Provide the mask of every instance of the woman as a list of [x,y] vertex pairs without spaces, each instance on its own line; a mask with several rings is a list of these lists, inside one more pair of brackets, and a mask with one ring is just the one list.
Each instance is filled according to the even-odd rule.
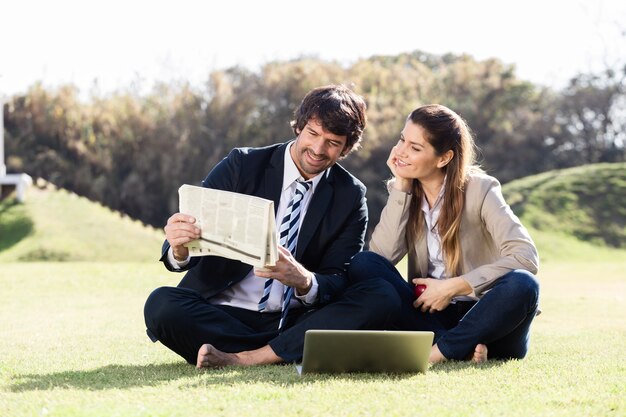
[[[538,255],[531,237],[503,199],[499,181],[483,173],[475,164],[474,143],[468,126],[455,112],[441,105],[425,105],[414,110],[409,116],[396,146],[392,149],[387,163],[394,177],[388,184],[389,198],[370,241],[370,252],[362,252],[353,258],[350,268],[351,279],[358,280],[376,277],[383,278],[393,283],[403,302],[403,316],[397,327],[402,330],[430,330],[435,332],[435,342],[430,353],[430,363],[436,363],[451,359],[470,359],[478,363],[491,358],[522,358],[527,354],[530,325],[537,312],[539,288],[535,275],[538,265]],[[408,276],[412,278],[412,284],[405,281],[393,266],[408,253]],[[426,290],[416,299],[414,287],[424,285]]]

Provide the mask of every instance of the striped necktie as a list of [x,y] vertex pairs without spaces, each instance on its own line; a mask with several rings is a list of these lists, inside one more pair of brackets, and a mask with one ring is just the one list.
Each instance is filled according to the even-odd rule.
[[[311,185],[310,181],[306,182],[298,180],[296,183],[296,190],[294,195],[287,208],[279,229],[279,244],[289,250],[292,255],[295,255],[300,219],[301,203],[305,194],[309,189]],[[290,301],[294,291],[293,287],[284,286],[283,299],[281,317],[279,325],[279,330],[282,328],[289,309]],[[265,283],[263,295],[258,305],[258,311],[264,311],[270,294],[273,279],[268,279]]]

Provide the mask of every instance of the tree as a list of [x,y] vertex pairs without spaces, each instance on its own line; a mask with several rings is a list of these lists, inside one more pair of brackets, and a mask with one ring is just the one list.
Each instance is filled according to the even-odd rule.
[[417,51],[393,56],[374,56],[347,66],[308,57],[265,64],[258,72],[236,67],[209,73],[206,87],[194,88],[185,83],[161,84],[145,95],[123,90],[104,96],[93,95],[88,101],[79,101],[77,89],[69,85],[49,91],[37,83],[26,94],[14,97],[4,106],[8,169],[24,171],[35,177],[41,177],[159,228],[178,206],[177,188],[184,183],[196,184],[235,146],[262,146],[292,138],[294,134],[289,124],[295,109],[306,92],[319,85],[343,83],[350,86],[367,100],[369,124],[364,134],[363,149],[340,162],[367,185],[371,227],[376,224],[387,195],[384,182],[389,176],[386,160],[410,111],[422,104],[439,103],[448,106],[465,118],[474,131],[482,154],[482,165],[503,182],[549,169],[595,162],[625,160],[626,106],[624,87],[625,70],[578,75],[563,92],[542,88],[517,78],[514,67],[495,59],[479,61],[467,55],[436,55]]
[[558,132],[553,139],[558,145],[554,151],[554,155],[560,166],[572,166],[591,163],[624,161],[625,157],[626,135],[626,91],[624,83],[626,76],[626,66],[620,71],[607,70],[600,74],[581,74],[573,78],[567,88],[565,88],[558,103],[558,111],[555,120]]

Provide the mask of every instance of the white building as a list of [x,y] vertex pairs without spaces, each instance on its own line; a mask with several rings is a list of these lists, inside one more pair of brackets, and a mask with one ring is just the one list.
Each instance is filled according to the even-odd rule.
[[20,202],[24,202],[26,190],[28,186],[32,185],[32,178],[26,174],[6,174],[6,168],[4,154],[4,126],[3,122],[4,110],[4,102],[3,97],[0,93],[0,200],[15,190],[17,201]]

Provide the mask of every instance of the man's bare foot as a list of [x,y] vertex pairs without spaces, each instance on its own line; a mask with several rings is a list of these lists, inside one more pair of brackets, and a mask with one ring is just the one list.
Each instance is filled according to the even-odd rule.
[[486,345],[482,344],[478,344],[477,346],[476,344],[475,350],[471,359],[472,362],[477,363],[482,363],[487,362],[488,358],[488,350]]
[[209,344],[205,344],[199,349],[196,367],[199,369],[203,368],[218,367],[233,365],[246,366],[267,364],[278,363],[284,361],[280,357],[276,355],[272,348],[268,345],[255,350],[236,353],[227,353],[221,351]]
[[220,367],[230,365],[241,365],[240,360],[236,354],[232,353],[226,353],[221,351],[209,344],[203,344],[198,352],[197,363],[196,367],[199,369],[201,368]]

